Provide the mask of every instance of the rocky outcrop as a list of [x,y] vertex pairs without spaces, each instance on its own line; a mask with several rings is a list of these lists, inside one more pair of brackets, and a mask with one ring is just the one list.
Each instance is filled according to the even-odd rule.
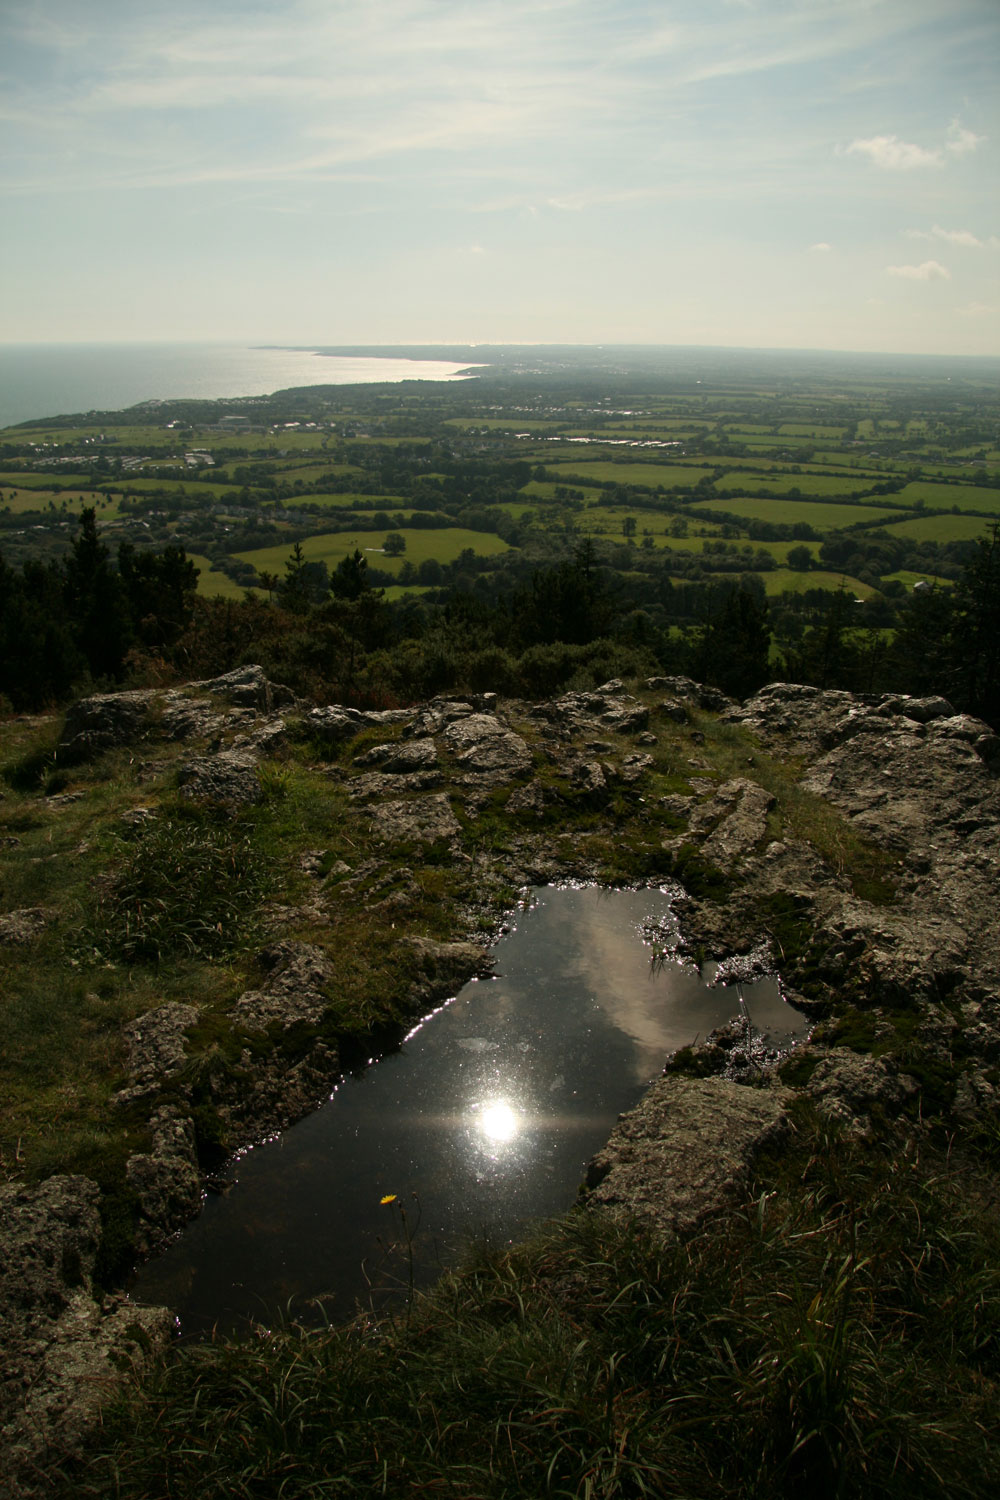
[[225,751],[212,755],[197,757],[181,767],[178,778],[181,796],[188,800],[208,802],[233,808],[250,806],[262,800],[264,794],[258,771],[258,757],[249,751]]
[[260,956],[261,965],[270,972],[261,988],[244,992],[234,1006],[234,1016],[245,1030],[264,1032],[274,1025],[284,1030],[296,1024],[316,1025],[330,1004],[325,990],[334,976],[334,968],[323,949],[311,943],[288,941],[275,945]]
[[198,1012],[195,1007],[177,1002],[169,1002],[140,1016],[125,1027],[128,1084],[116,1097],[116,1102],[122,1104],[135,1102],[159,1090],[163,1084],[182,1071],[187,1060],[186,1034],[197,1022]]
[[98,694],[78,701],[68,708],[59,747],[59,758],[66,762],[86,760],[112,747],[133,743],[146,732],[151,707],[157,696],[152,690],[107,694]]
[[138,1367],[170,1334],[173,1319],[165,1309],[132,1307],[121,1295],[105,1297],[94,1289],[94,1266],[100,1242],[99,1188],[84,1176],[54,1176],[36,1188],[0,1187],[0,1326],[3,1330],[3,1362],[0,1368],[0,1494],[22,1497],[46,1493],[45,1461],[72,1452],[124,1369]]
[[126,1167],[126,1179],[135,1196],[139,1222],[134,1239],[139,1256],[144,1257],[161,1248],[170,1236],[197,1214],[201,1206],[202,1186],[197,1157],[194,1126],[189,1116],[179,1107],[165,1106],[156,1111],[150,1123],[152,1139],[150,1152],[130,1155]]
[[779,1144],[790,1130],[786,1110],[789,1094],[781,1089],[755,1089],[719,1078],[701,1080],[670,1075],[654,1083],[636,1108],[621,1117],[604,1149],[593,1158],[587,1169],[584,1199],[587,1206],[609,1208],[637,1219],[666,1237],[687,1233],[731,1204],[748,1181],[754,1159],[763,1148]]
[[455,994],[472,978],[486,974],[492,965],[487,949],[474,942],[464,941],[444,943],[425,938],[410,938],[407,943],[416,957],[418,976],[411,991],[415,1011],[425,1004],[438,1001]]
[[460,826],[453,812],[448,797],[443,793],[410,800],[398,800],[382,803],[373,813],[373,828],[377,836],[387,841],[429,843],[451,838],[459,833]]
[[0,916],[0,946],[22,946],[29,943],[56,920],[57,913],[48,908],[40,907],[20,908]]

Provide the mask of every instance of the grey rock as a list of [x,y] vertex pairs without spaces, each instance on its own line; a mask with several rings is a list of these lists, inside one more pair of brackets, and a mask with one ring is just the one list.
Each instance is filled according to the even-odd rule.
[[42,907],[31,907],[16,910],[0,915],[0,946],[23,946],[29,943],[56,920],[58,914],[53,909]]
[[153,1139],[151,1152],[131,1154],[126,1165],[126,1178],[137,1199],[141,1221],[135,1237],[136,1249],[141,1256],[148,1256],[163,1246],[169,1237],[199,1212],[201,1204],[201,1180],[198,1168],[194,1126],[191,1119],[170,1107],[163,1107],[151,1119]]
[[353,764],[357,766],[378,766],[383,772],[391,774],[404,774],[436,767],[438,763],[437,751],[433,738],[423,737],[375,746],[361,755],[354,758]]
[[585,1205],[606,1207],[635,1218],[665,1237],[689,1232],[702,1221],[729,1206],[748,1181],[754,1158],[763,1147],[781,1141],[789,1132],[786,1105],[789,1095],[779,1089],[754,1089],[719,1078],[698,1080],[672,1075],[656,1080],[636,1108],[620,1118],[606,1146],[593,1158],[587,1169]]
[[545,790],[542,784],[536,779],[523,786],[516,788],[510,795],[506,804],[506,811],[516,813],[533,813],[539,816],[543,815],[546,804]]
[[603,767],[599,761],[582,761],[573,766],[570,777],[571,783],[576,790],[586,795],[597,795],[607,791],[607,781]]
[[821,1112],[842,1124],[851,1134],[866,1135],[871,1127],[871,1110],[878,1106],[890,1113],[896,1113],[907,1097],[907,1091],[899,1079],[890,1072],[882,1060],[843,1049],[837,1049],[820,1061],[807,1084],[807,1092],[812,1096]]
[[454,995],[471,979],[488,973],[492,963],[490,956],[480,944],[468,941],[442,943],[428,938],[412,937],[406,940],[416,959],[418,974],[411,993],[411,1004],[418,1008]]
[[740,778],[726,783],[718,789],[710,808],[721,810],[724,814],[703,845],[703,857],[724,870],[749,852],[766,836],[766,815],[775,802],[774,796],[754,782]]
[[453,721],[444,729],[443,738],[456,756],[458,764],[467,772],[489,777],[492,784],[501,784],[529,770],[532,764],[531,754],[523,738],[502,724],[493,714],[473,713]]
[[131,1099],[156,1088],[182,1071],[187,1060],[186,1034],[197,1022],[198,1012],[195,1007],[177,1002],[168,1002],[131,1021],[125,1028],[129,1088],[123,1092]]
[[48,1465],[75,1451],[87,1429],[96,1421],[102,1403],[122,1379],[122,1370],[143,1365],[153,1344],[166,1343],[172,1321],[165,1309],[135,1307],[122,1297],[98,1300],[92,1289],[93,1268],[101,1236],[98,1185],[84,1177],[60,1175],[31,1188],[9,1185],[0,1187],[0,1324],[3,1328],[4,1356],[0,1372],[0,1493],[14,1497],[46,1494]]
[[180,795],[189,800],[211,802],[236,808],[251,805],[261,801],[263,797],[256,756],[247,751],[222,751],[214,755],[198,757],[186,763],[179,772]]
[[233,1014],[241,1026],[252,1031],[265,1031],[274,1025],[285,1029],[297,1023],[316,1025],[329,1005],[326,989],[336,972],[326,952],[317,945],[289,940],[279,943],[262,953],[260,961],[269,974],[260,989],[247,991],[236,1002]]
[[133,743],[148,732],[150,710],[156,695],[150,690],[139,691],[94,695],[80,700],[68,708],[59,747],[60,758],[65,761],[88,759],[110,748]]
[[276,707],[293,703],[296,697],[290,689],[282,685],[270,683],[259,665],[247,665],[212,679],[190,683],[191,690],[219,697],[223,697],[235,705],[269,713]]
[[649,767],[653,765],[653,758],[650,754],[638,753],[631,753],[624,756],[618,771],[619,778],[629,784],[638,781]]
[[383,804],[374,811],[373,830],[383,839],[402,842],[406,841],[431,842],[456,836],[461,828],[444,793],[406,800],[391,801]]

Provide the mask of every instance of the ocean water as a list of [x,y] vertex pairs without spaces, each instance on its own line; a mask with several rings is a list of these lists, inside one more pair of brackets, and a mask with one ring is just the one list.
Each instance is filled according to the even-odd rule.
[[445,361],[329,356],[305,350],[214,344],[155,344],[0,344],[0,428],[38,418],[92,411],[117,411],[151,399],[194,398],[208,399],[266,395],[281,389],[311,385],[389,382],[411,379],[452,380],[465,367]]

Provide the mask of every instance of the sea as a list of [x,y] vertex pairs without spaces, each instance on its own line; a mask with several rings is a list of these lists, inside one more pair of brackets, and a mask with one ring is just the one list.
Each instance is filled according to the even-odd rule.
[[467,367],[446,361],[325,355],[314,350],[211,343],[45,344],[0,344],[0,428],[37,419],[94,411],[118,411],[150,399],[223,398],[266,395],[287,388],[315,385],[457,379]]

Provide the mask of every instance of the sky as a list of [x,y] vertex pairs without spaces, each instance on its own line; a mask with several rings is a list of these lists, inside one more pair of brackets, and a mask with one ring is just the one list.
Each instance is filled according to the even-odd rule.
[[1000,355],[1000,0],[424,0],[0,0],[0,342],[206,340],[315,344],[448,343],[652,343]]

